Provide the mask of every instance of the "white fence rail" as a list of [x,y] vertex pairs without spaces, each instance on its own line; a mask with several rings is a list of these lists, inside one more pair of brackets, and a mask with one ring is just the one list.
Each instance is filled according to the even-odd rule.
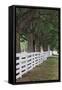
[[46,58],[48,58],[50,54],[49,55],[49,51],[47,51],[42,53],[38,52],[26,53],[16,53],[16,78],[17,80],[20,76],[22,79],[22,75],[26,73],[32,69],[36,66],[42,63],[44,63],[42,62],[48,59]]

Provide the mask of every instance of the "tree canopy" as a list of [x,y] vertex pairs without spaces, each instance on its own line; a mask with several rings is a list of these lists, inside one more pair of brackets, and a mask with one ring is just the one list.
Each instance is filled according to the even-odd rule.
[[17,31],[20,32],[20,36],[25,40],[27,40],[28,37],[27,36],[31,33],[32,33],[34,38],[37,39],[40,46],[43,45],[44,46],[48,46],[49,45],[52,50],[54,49],[58,50],[58,46],[59,40],[58,39],[59,27],[58,29],[59,25],[58,22],[59,24],[59,17],[58,19],[59,15],[59,11],[58,10],[54,10],[50,9],[52,10],[48,9],[38,9],[24,8],[17,8],[16,11],[16,27],[18,27]]

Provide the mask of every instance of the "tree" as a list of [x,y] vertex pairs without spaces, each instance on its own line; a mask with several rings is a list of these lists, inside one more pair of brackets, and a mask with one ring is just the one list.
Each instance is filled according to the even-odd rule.
[[54,10],[42,9],[34,9],[28,8],[30,9],[26,8],[19,8],[21,9],[17,8],[16,13],[16,31],[19,32],[22,37],[22,39],[24,34],[24,38],[28,41],[28,51],[33,52],[31,51],[35,51],[36,48],[36,51],[40,51],[41,44],[42,45],[44,50],[47,50],[48,48],[48,44],[53,51],[54,47],[56,49],[58,49],[58,31],[59,33],[58,26],[59,28],[58,24],[59,20],[58,17],[59,13],[58,10]]

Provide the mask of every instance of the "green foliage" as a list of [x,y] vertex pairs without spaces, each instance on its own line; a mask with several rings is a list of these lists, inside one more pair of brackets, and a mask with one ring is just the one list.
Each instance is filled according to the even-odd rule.
[[[59,20],[58,17],[59,13],[58,10],[54,10],[42,9],[31,9],[33,10],[25,8],[19,8],[21,9],[17,8],[16,11],[16,18],[17,26],[20,22],[21,24],[24,19],[23,20],[23,16],[25,16],[29,14],[31,16],[32,14],[32,18],[30,22],[27,20],[28,24],[27,28],[24,29],[22,34],[20,35],[24,38],[22,39],[26,39],[27,41],[27,35],[31,33],[29,32],[32,32],[34,36],[38,38],[40,43],[41,44],[45,44],[50,45],[51,49],[55,49],[53,48],[58,49],[58,32],[59,32],[58,28],[59,30],[58,26],[59,28],[58,24]],[[28,17],[24,18],[27,19],[28,19]],[[25,24],[26,26],[26,23]]]

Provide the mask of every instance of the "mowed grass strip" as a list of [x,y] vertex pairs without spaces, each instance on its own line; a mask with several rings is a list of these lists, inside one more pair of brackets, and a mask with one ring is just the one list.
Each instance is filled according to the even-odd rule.
[[49,57],[48,59],[41,64],[37,66],[27,73],[22,76],[22,78],[20,78],[15,82],[19,82],[32,81],[38,81],[42,80],[40,81],[47,80],[58,80],[58,73],[59,75],[58,66],[58,57]]

